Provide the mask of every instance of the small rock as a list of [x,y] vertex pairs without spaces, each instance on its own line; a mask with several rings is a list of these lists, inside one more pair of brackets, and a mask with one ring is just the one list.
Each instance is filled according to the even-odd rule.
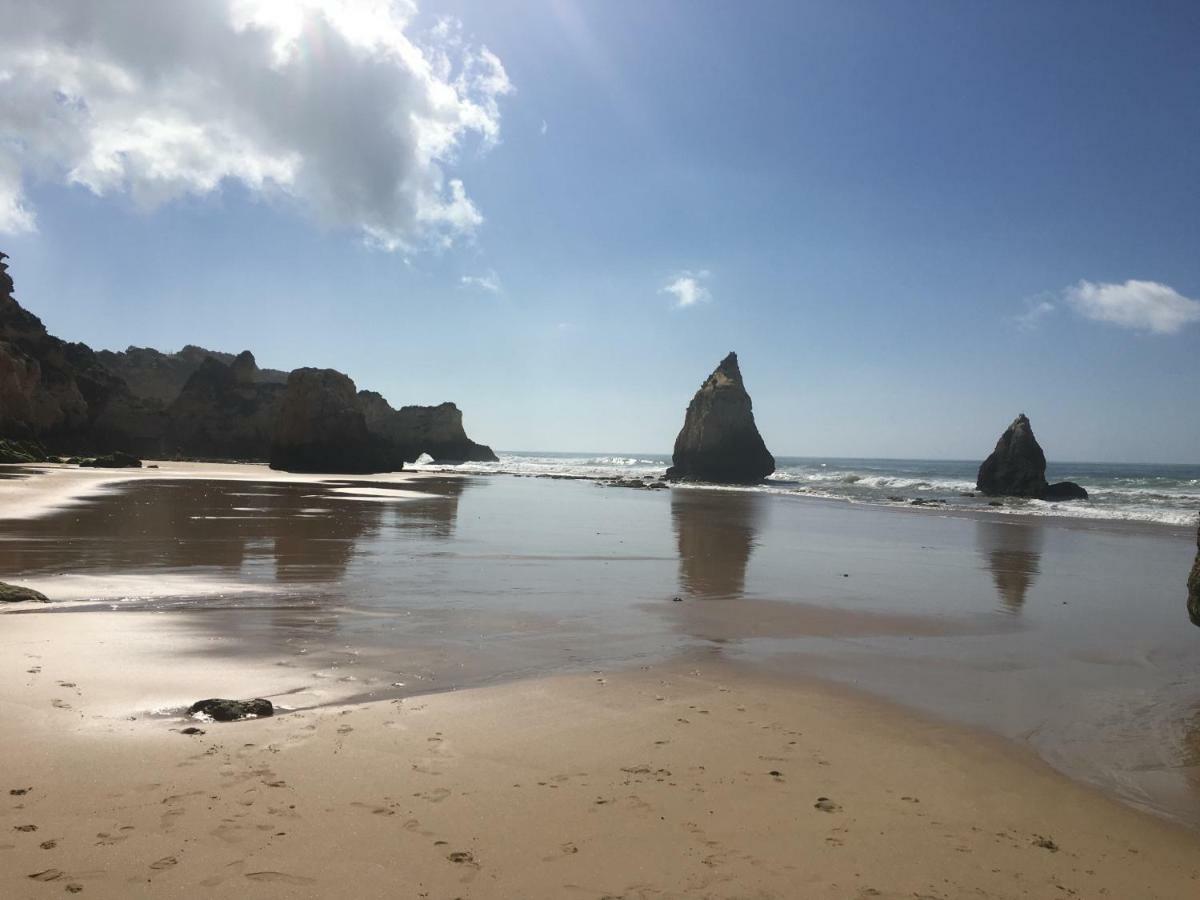
[[672,597],[672,602],[682,602],[683,598],[680,596],[676,596]]
[[840,805],[826,797],[819,797],[814,804],[814,808],[829,813],[840,811]]
[[1033,845],[1047,850],[1051,852],[1056,852],[1060,849],[1056,843],[1051,839],[1043,836],[1037,835],[1033,841]]
[[19,602],[35,602],[46,603],[50,600],[44,594],[32,589],[0,582],[0,603]]
[[269,700],[258,698],[242,701],[214,698],[195,702],[188,710],[188,715],[204,714],[216,721],[225,722],[238,720],[249,716],[258,717],[268,717],[274,715],[274,707]]
[[463,851],[457,851],[449,854],[447,858],[452,862],[458,864],[469,864],[474,863],[474,858],[472,853]]
[[181,730],[181,734],[186,735],[203,735],[207,732],[199,728],[195,727],[188,727]]

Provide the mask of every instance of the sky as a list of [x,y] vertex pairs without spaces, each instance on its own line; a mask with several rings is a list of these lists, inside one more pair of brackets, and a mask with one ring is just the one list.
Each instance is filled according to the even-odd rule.
[[1026,412],[1051,460],[1200,463],[1200,5],[1189,2],[716,2],[712,0],[531,0],[523,3],[230,0],[185,4],[0,2],[0,238],[20,300],[60,336],[96,347],[252,349],[262,367],[332,366],[399,404],[458,402],[471,437],[500,449],[669,453],[692,393],[729,350],[737,350],[762,436],[776,455],[982,459],[1017,413]]

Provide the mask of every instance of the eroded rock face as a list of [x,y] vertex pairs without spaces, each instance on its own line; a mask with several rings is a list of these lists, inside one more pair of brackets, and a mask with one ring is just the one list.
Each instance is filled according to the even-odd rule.
[[273,436],[270,457],[271,468],[295,472],[370,473],[401,470],[403,466],[401,454],[389,441],[369,432],[358,399],[353,381],[342,373],[329,369],[301,368],[290,373]]
[[989,496],[1008,496],[1033,498],[1051,501],[1086,500],[1088,495],[1086,490],[1073,482],[1065,481],[1049,485],[1045,479],[1046,463],[1045,455],[1033,432],[1028,417],[1022,412],[1002,434],[993,451],[981,465],[977,477],[976,489]]
[[1190,619],[1195,625],[1200,626],[1200,529],[1198,529],[1197,540],[1198,552],[1187,582],[1188,594],[1187,607]]
[[227,364],[210,355],[193,373],[168,410],[171,426],[170,441],[173,452],[180,455],[218,459],[265,460],[269,458],[276,423],[281,413],[286,385],[260,379],[254,356],[247,350]]
[[[191,378],[209,357],[228,366],[235,366],[239,358],[229,353],[214,351],[193,345],[188,345],[176,353],[163,353],[155,349],[130,346],[125,351],[117,352],[102,350],[95,353],[99,363],[126,382],[133,395],[142,399],[154,401],[166,406],[176,401]],[[286,385],[287,373],[276,370],[259,369],[254,365],[253,379],[259,382]]]
[[436,406],[406,406],[396,411],[377,391],[359,391],[358,398],[369,431],[395,445],[405,462],[413,463],[423,453],[427,453],[438,463],[490,462],[498,460],[490,447],[474,442],[466,435],[462,422],[462,413],[454,403],[447,402]]
[[683,427],[674,444],[673,463],[667,473],[667,479],[736,484],[751,484],[759,482],[775,470],[775,462],[757,429],[753,415],[751,398],[745,390],[736,354],[731,351],[703,384],[690,403]]
[[123,380],[108,371],[85,344],[65,342],[49,334],[39,318],[21,307],[13,295],[13,283],[0,252],[0,436],[22,439],[37,438],[56,448],[105,449],[119,446],[152,453],[159,443],[166,423],[157,410],[142,403],[129,392]]

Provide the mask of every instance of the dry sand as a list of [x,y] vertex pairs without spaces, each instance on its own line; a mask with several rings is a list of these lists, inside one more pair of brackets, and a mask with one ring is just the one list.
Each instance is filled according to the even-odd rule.
[[766,681],[714,659],[649,670],[583,674],[347,707],[328,707],[235,724],[203,724],[204,735],[181,735],[185,721],[146,717],[147,708],[210,695],[250,696],[285,690],[304,674],[253,663],[231,666],[164,638],[163,619],[147,612],[0,616],[0,897],[46,897],[79,892],[87,897],[624,898],[1020,898],[1035,897],[1189,898],[1200,895],[1196,835],[1108,800],[996,741],[820,686]]

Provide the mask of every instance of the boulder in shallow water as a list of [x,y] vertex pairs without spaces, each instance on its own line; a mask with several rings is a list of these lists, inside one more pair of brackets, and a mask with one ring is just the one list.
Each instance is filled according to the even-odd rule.
[[1002,434],[993,451],[979,467],[976,488],[986,496],[1008,496],[1057,501],[1088,500],[1088,492],[1077,483],[1066,481],[1050,485],[1045,479],[1046,461],[1044,453],[1034,434],[1028,417],[1022,412]]
[[1082,486],[1070,481],[1063,481],[1046,486],[1039,498],[1045,501],[1060,501],[1083,500],[1089,499],[1088,492]]
[[751,399],[744,386],[736,354],[731,351],[701,386],[689,405],[683,426],[675,442],[672,465],[665,474],[668,480],[699,481],[733,484],[752,484],[761,481],[775,471],[775,460],[766,447],[754,421]]
[[268,700],[260,698],[242,701],[216,698],[197,701],[188,708],[188,715],[203,714],[218,722],[234,721],[248,717],[269,717],[274,715],[274,705]]
[[0,603],[27,602],[35,602],[46,603],[50,600],[43,594],[30,588],[0,582]]
[[1195,625],[1200,626],[1200,529],[1198,529],[1197,540],[1198,552],[1187,582],[1188,592],[1187,607],[1190,619]]
[[1046,462],[1044,453],[1033,433],[1029,419],[1022,412],[1002,434],[993,451],[981,465],[977,477],[977,489],[988,496],[1012,496],[1034,498],[1039,497],[1048,485],[1045,478]]

